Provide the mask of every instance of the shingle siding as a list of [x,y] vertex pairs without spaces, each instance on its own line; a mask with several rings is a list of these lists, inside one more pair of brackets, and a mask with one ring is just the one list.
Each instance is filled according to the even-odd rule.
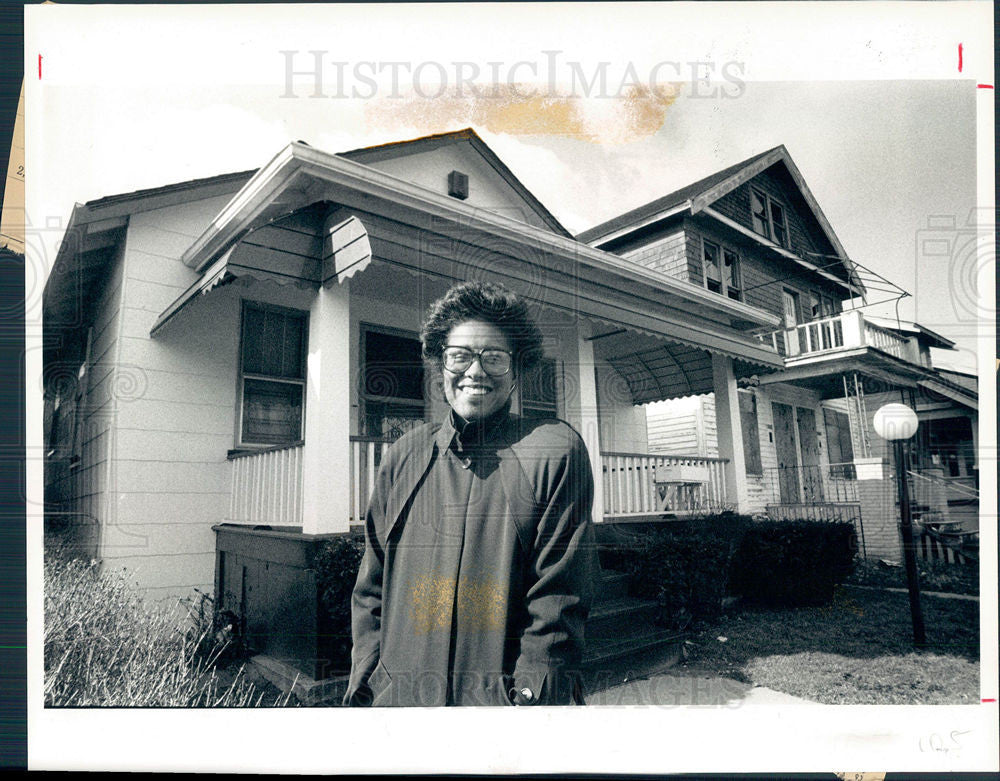
[[618,250],[618,254],[646,267],[677,279],[688,280],[688,265],[686,261],[686,242],[684,230],[678,228],[667,234],[659,236],[649,241],[638,243],[634,246]]

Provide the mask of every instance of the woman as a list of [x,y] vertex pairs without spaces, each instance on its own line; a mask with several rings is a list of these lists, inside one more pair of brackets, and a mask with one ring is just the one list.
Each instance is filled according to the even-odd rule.
[[457,285],[431,306],[421,334],[424,358],[441,376],[450,411],[442,423],[422,425],[399,439],[385,454],[366,518],[366,548],[352,599],[352,668],[345,705],[509,705],[583,703],[578,666],[582,655],[583,631],[598,569],[590,518],[594,489],[587,451],[580,437],[568,424],[555,419],[525,421],[509,413],[519,374],[532,367],[541,353],[541,334],[531,321],[524,301],[500,285],[472,282]]

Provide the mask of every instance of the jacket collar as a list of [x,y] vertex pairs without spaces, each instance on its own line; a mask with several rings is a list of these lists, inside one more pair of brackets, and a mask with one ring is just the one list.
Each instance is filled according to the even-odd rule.
[[512,421],[510,410],[511,403],[509,399],[501,408],[483,420],[477,421],[467,421],[451,409],[446,416],[439,429],[435,440],[438,448],[438,452],[442,453],[455,443],[455,449],[460,452],[470,447],[491,445],[499,449],[509,442],[507,433]]

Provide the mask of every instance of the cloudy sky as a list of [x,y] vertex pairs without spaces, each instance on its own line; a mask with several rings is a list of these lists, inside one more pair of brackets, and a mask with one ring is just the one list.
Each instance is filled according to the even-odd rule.
[[[484,12],[482,8],[436,7],[426,14],[389,13],[393,6],[310,10],[314,24],[264,6],[241,16],[221,5],[196,17],[192,8],[83,11],[77,8],[37,18],[38,35],[30,36],[25,58],[33,64],[32,45],[43,55],[43,75],[28,122],[29,219],[36,225],[65,225],[74,202],[262,165],[291,140],[299,139],[333,152],[472,126],[569,230],[577,232],[778,144],[785,144],[851,257],[911,293],[898,310],[958,342],[959,352],[936,352],[937,364],[975,371],[975,276],[982,261],[973,250],[976,200],[976,111],[983,97],[969,71],[976,52],[966,36],[964,73],[956,70],[957,44],[940,45],[934,56],[948,64],[914,73],[922,78],[893,78],[891,35],[908,35],[916,43],[941,21],[907,14],[883,40],[852,33],[860,18],[841,28],[842,56],[866,60],[877,79],[832,79],[829,61],[823,79],[786,80],[808,69],[781,69],[734,17],[717,36],[706,36],[701,18],[641,4],[616,11],[588,5],[589,14],[547,16],[550,7]],[[783,43],[822,49],[824,36],[815,23],[786,28]],[[866,311],[894,317],[895,307],[889,303]],[[545,23],[558,20],[563,29],[556,35]],[[954,71],[947,80],[929,76]],[[873,291],[870,302],[887,298]]]

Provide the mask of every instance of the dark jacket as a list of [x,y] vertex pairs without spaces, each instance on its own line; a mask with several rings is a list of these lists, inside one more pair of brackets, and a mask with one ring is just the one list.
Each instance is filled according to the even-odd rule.
[[[425,424],[403,436],[388,450],[380,468],[366,518],[366,547],[352,599],[353,664],[344,704],[407,705],[480,704],[562,704],[583,702],[578,669],[583,652],[583,633],[598,570],[591,520],[593,480],[586,447],[574,429],[560,420],[524,420],[504,413],[490,432],[475,479],[469,498],[481,487],[480,503],[464,523],[466,546],[460,561],[478,576],[450,581],[452,590],[438,598],[450,628],[434,632],[414,617],[421,611],[420,590],[412,583],[449,583],[427,562],[440,561],[442,546],[455,545],[454,539],[439,538],[423,524],[436,522],[437,516],[419,517],[439,502],[430,483],[436,473],[463,475],[442,461],[463,452],[451,423]],[[488,603],[487,615],[459,612],[470,579],[489,586],[475,590],[475,598]],[[467,543],[481,515],[490,523],[488,536]],[[478,615],[480,624],[471,628],[451,616]],[[431,540],[431,544],[400,545],[401,539]]]

